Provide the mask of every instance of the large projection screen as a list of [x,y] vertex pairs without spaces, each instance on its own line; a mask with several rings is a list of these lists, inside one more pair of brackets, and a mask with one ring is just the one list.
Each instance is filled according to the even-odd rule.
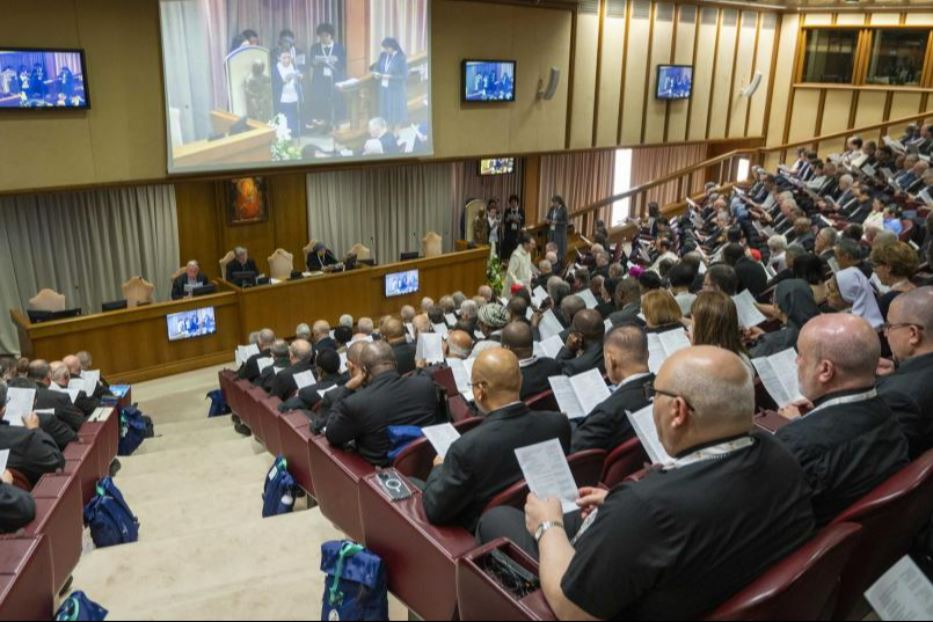
[[168,149],[169,174],[215,172],[418,157],[432,155],[430,35],[429,0],[160,0],[160,9]]

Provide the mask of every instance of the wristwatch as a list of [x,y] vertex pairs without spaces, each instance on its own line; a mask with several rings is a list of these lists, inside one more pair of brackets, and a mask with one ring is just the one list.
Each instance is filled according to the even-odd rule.
[[536,530],[534,535],[535,543],[540,542],[540,540],[546,532],[555,527],[564,528],[563,524],[559,522],[543,521]]

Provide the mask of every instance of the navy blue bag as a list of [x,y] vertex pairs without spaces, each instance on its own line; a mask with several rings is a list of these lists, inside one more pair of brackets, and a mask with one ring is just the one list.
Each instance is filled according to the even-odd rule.
[[90,528],[91,536],[96,547],[101,548],[138,541],[139,522],[128,506],[123,496],[110,477],[105,477],[98,482],[95,496],[87,505],[84,510],[84,524]]
[[328,541],[322,545],[321,571],[326,575],[321,620],[359,620],[363,621],[388,620],[388,599],[386,570],[381,558],[362,546],[351,541]]
[[150,432],[145,418],[139,410],[134,406],[128,406],[120,409],[120,436],[118,446],[118,456],[126,456],[130,455],[139,447]]
[[208,392],[207,397],[211,400],[211,404],[208,416],[211,418],[226,415],[231,413],[231,410],[226,402],[225,397],[221,388]]
[[105,620],[108,613],[108,611],[96,603],[90,600],[83,591],[75,591],[68,596],[62,603],[55,615],[55,620],[61,622],[97,622]]
[[411,443],[423,437],[423,433],[420,427],[408,425],[401,425],[397,426],[387,426],[387,434],[392,448],[388,455],[389,461],[394,461],[397,456]]
[[268,473],[264,483],[263,500],[263,509],[262,514],[263,518],[289,513],[293,510],[295,499],[296,485],[293,478],[287,469],[287,461],[283,456],[279,455]]

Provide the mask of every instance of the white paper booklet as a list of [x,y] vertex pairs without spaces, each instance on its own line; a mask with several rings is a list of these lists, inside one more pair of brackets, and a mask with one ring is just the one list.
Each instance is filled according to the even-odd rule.
[[554,376],[547,378],[559,407],[571,419],[575,419],[585,417],[598,405],[610,396],[610,392],[597,368],[572,377],[562,376]]
[[736,307],[740,327],[748,329],[764,323],[767,319],[758,309],[755,304],[755,300],[750,291],[746,289],[739,294],[732,297]]
[[652,373],[658,373],[666,359],[679,350],[692,346],[685,329],[676,329],[659,333],[650,333],[647,335],[648,339],[649,353],[649,368]]
[[804,398],[799,392],[796,358],[796,351],[792,348],[767,357],[754,358],[752,362],[765,388],[778,405],[780,409]]
[[460,434],[452,424],[448,423],[438,425],[425,427],[421,430],[441,458],[445,457],[451,445],[460,438]]
[[659,438],[653,415],[653,403],[634,413],[626,412],[627,416],[641,443],[653,464],[660,464],[665,465],[674,462],[673,458],[667,454]]
[[556,438],[545,442],[516,449],[515,454],[527,483],[531,492],[541,499],[552,498],[560,499],[564,513],[569,513],[579,509],[576,503],[578,489],[560,443]]
[[865,592],[865,597],[881,620],[889,621],[914,620],[933,620],[933,585],[916,564],[909,556],[904,556]]
[[443,348],[443,339],[441,334],[437,333],[424,333],[419,335],[418,341],[416,347],[415,360],[419,361],[423,360],[430,364],[440,363],[444,361]]
[[559,334],[563,331],[563,327],[557,319],[552,310],[549,309],[544,313],[538,326],[542,341]]

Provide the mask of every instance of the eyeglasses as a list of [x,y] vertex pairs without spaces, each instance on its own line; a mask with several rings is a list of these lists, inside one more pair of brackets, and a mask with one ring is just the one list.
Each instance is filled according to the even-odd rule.
[[653,382],[648,382],[643,385],[644,396],[647,401],[652,402],[654,401],[657,395],[662,395],[674,399],[682,399],[690,410],[694,410],[687,399],[681,395],[674,393],[658,389],[655,387]]
[[887,333],[896,329],[908,327],[913,327],[920,331],[924,330],[923,326],[913,323],[885,323],[882,327],[883,332]]

